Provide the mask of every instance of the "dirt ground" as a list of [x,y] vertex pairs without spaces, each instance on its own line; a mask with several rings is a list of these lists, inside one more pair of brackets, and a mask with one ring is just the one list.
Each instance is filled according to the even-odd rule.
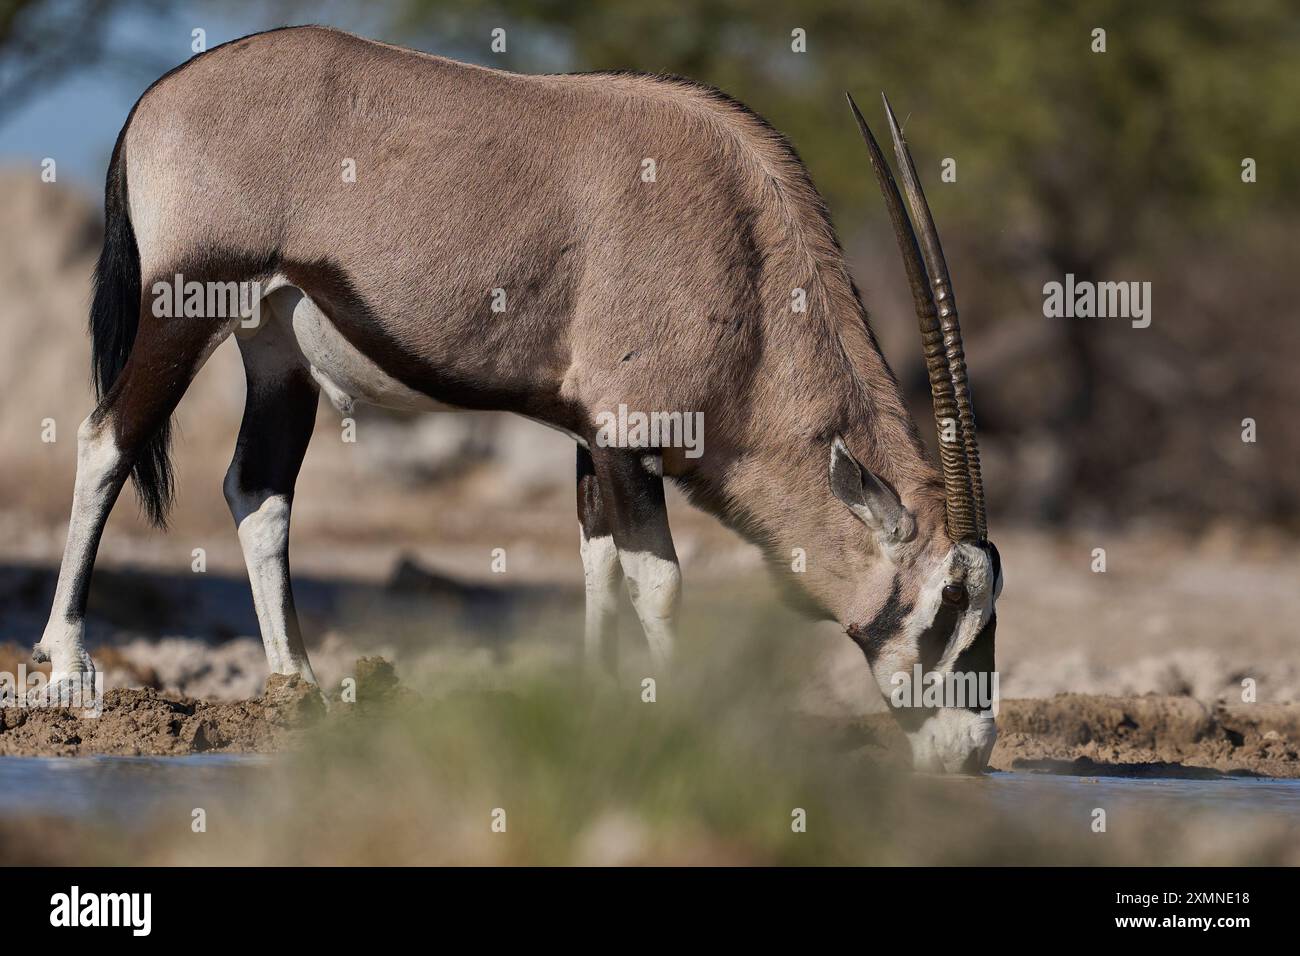
[[352,720],[365,715],[376,703],[389,702],[401,692],[391,664],[376,657],[356,661],[355,695],[348,704],[337,700],[328,705],[317,690],[297,676],[270,675],[263,693],[254,699],[228,702],[211,702],[145,689],[113,689],[105,692],[100,716],[90,717],[66,708],[12,706],[0,708],[0,756],[171,756],[215,752],[238,753],[267,753],[289,749],[326,720]]
[[1068,773],[1089,776],[1112,774],[1144,776],[1211,776],[1221,773],[1290,778],[1300,777],[1300,704],[1205,704],[1188,697],[1147,696],[1118,698],[1066,694],[1043,700],[1005,700],[998,718],[1000,734],[991,764],[995,769]]
[[[1300,778],[1300,704],[1210,706],[1190,698],[1162,696],[1116,697],[1066,694],[1047,699],[1002,701],[998,719],[999,739],[991,760],[991,769],[1093,776],[1103,775],[1213,777],[1225,774],[1287,778]],[[165,694],[153,689],[114,689],[105,694],[102,716],[87,719],[66,708],[0,708],[0,756],[165,756],[214,752],[273,752],[294,748],[308,732],[329,732],[331,724],[365,719],[375,701],[391,703],[396,695],[418,696],[398,686],[392,666],[378,657],[357,661],[356,702],[333,701],[328,709],[317,692],[298,677],[271,676],[262,696],[243,701],[213,702]],[[832,732],[866,733],[862,757],[887,766],[902,767],[908,764],[907,744],[886,714],[875,714],[858,721],[826,721]]]
[[154,690],[115,689],[106,692],[100,717],[86,717],[71,709],[6,707],[0,710],[0,756],[43,756],[72,757],[84,755],[165,756],[211,752],[272,752],[292,745],[295,736],[315,722],[325,710],[318,696],[296,676],[288,679],[273,675],[264,696],[246,701],[219,703],[165,696]]

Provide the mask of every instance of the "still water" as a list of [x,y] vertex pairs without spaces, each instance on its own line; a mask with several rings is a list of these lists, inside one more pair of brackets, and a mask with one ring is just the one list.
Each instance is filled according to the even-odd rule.
[[1300,779],[1229,777],[1217,779],[1186,779],[1140,778],[1113,776],[1085,777],[1040,773],[995,772],[972,782],[987,789],[991,797],[1013,813],[1040,811],[1047,805],[1056,804],[1065,809],[1084,809],[1101,805],[1118,809],[1131,807],[1150,814],[1201,812],[1216,814],[1248,814],[1254,817],[1278,815],[1300,823]]
[[78,757],[74,758],[0,757],[0,816],[19,817],[34,814],[58,816],[91,822],[128,826],[142,824],[158,813],[186,806],[205,806],[234,797],[263,781],[273,758],[260,755],[206,754],[172,757]]
[[[124,826],[141,825],[160,815],[237,799],[264,786],[278,759],[259,755],[209,754],[177,757],[0,758],[0,816],[51,815]],[[1082,813],[1102,803],[1113,811],[1131,808],[1149,814],[1198,812],[1282,817],[1300,823],[1300,781],[1260,778],[1182,779],[1071,776],[1045,773],[994,772],[979,778],[928,778],[941,786],[957,787],[970,796],[977,793],[1012,814],[1053,812]]]

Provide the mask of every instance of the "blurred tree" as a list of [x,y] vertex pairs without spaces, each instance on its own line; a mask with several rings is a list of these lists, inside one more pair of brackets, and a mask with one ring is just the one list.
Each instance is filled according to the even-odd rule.
[[[957,188],[931,186],[929,194],[945,236],[978,236],[964,251],[966,268],[1003,277],[985,306],[980,325],[997,312],[1040,311],[1042,284],[1070,272],[1082,280],[1152,277],[1165,247],[1176,247],[1190,235],[1237,235],[1271,217],[1293,217],[1300,198],[1300,115],[1293,106],[1300,98],[1300,12],[1294,0],[1052,3],[1022,0],[975,4],[961,0],[808,0],[795,4],[707,0],[615,0],[580,5],[562,0],[467,0],[450,9],[442,2],[407,0],[394,28],[444,47],[451,41],[486,63],[531,71],[625,69],[680,73],[717,86],[758,110],[795,142],[841,225],[881,221],[864,154],[842,99],[847,88],[882,126],[875,90],[887,90],[904,121],[927,183],[937,183],[943,157],[957,160]],[[1040,320],[1027,332],[1025,322],[994,339],[972,365],[977,384],[1027,362],[1042,361],[1054,386],[1042,407],[1013,413],[1051,447],[1054,478],[1036,505],[1047,517],[1064,518],[1079,499],[1134,494],[1116,480],[1132,474],[1134,459],[1153,454],[1162,443],[1128,428],[1114,416],[1173,416],[1190,411],[1186,390],[1196,387],[1193,375],[1169,383],[1134,380],[1183,356],[1133,363],[1114,359],[1094,323]],[[489,30],[507,29],[507,53],[488,54]],[[1169,347],[1164,327],[1142,341],[1148,352]],[[1254,159],[1259,181],[1245,187],[1241,162]],[[792,48],[794,30],[804,30],[806,53]],[[1162,497],[1161,479],[1153,478],[1149,496]],[[1295,496],[1283,510],[1295,516]]]
[[[1300,112],[1300,5],[1294,0],[1101,0],[1072,4],[1022,0],[809,0],[757,3],[734,0],[601,0],[393,0],[363,9],[372,35],[495,66],[530,71],[625,69],[678,73],[714,85],[762,113],[797,146],[847,238],[871,237],[896,266],[865,157],[841,95],[851,89],[880,132],[883,123],[875,92],[887,89],[905,124],[944,235],[965,314],[979,317],[967,339],[983,431],[1005,466],[991,503],[1038,459],[1045,480],[1010,491],[1021,510],[1063,519],[1090,502],[1134,515],[1157,506],[1196,516],[1225,512],[1300,520],[1300,430],[1292,423],[1287,350],[1298,348],[1287,252],[1300,199]],[[109,29],[112,12],[162,0],[0,0],[0,120],[46,81],[93,64],[137,59]],[[1160,315],[1150,330],[1127,335],[1120,325],[1042,318],[1042,285],[1070,273],[1079,279],[1156,280]],[[358,26],[335,3],[245,0],[220,9],[253,31],[276,22],[315,20]],[[1244,454],[1226,425],[1259,414],[1264,439]],[[918,363],[900,367],[913,395],[924,395]],[[940,185],[940,163],[955,160],[957,181]],[[491,52],[491,30],[506,29],[506,52]],[[1258,181],[1242,183],[1242,162],[1253,159]]]
[[144,22],[169,10],[168,0],[0,0],[0,124],[40,95],[71,76],[108,65],[123,72],[129,70],[137,76],[155,76],[172,65],[165,56],[154,56],[137,46],[126,50],[113,27],[127,12],[136,14]]
[[[1296,70],[1300,7],[1292,0],[1133,3],[1117,0],[1068,5],[1021,0],[979,5],[961,0],[810,0],[788,5],[727,0],[612,0],[584,5],[558,0],[469,0],[456,4],[407,0],[394,24],[398,30],[481,51],[480,60],[520,69],[630,69],[679,73],[719,87],[763,113],[801,148],[821,189],[837,200],[861,202],[864,156],[844,106],[843,90],[853,90],[866,108],[876,90],[890,90],[900,114],[917,118],[912,136],[926,143],[926,154],[959,157],[960,178],[973,188],[944,191],[937,201],[984,217],[991,204],[983,189],[995,190],[997,206],[1029,220],[1024,227],[1062,236],[1062,244],[1109,255],[1138,238],[1145,211],[1180,203],[1185,218],[1220,224],[1256,208],[1241,201],[1240,158],[1251,155],[1267,173],[1252,193],[1255,204],[1298,203],[1300,170],[1285,150],[1300,144],[1300,117],[1292,107],[1300,93],[1300,70]],[[487,55],[489,29],[505,27],[511,42],[502,57]],[[807,53],[792,52],[794,29],[806,31]],[[1093,52],[1095,29],[1105,30],[1105,52]]]

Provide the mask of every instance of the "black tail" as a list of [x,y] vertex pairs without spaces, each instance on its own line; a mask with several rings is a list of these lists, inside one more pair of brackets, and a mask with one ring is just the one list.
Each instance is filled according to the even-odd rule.
[[[92,371],[97,398],[104,404],[127,361],[137,334],[141,304],[141,278],[139,253],[127,202],[126,170],[123,155],[124,130],[115,149],[107,177],[105,196],[105,230],[104,243],[95,273],[90,322],[92,345]],[[139,450],[132,473],[142,507],[152,523],[161,528],[165,526],[175,490],[169,454],[171,428],[169,419]]]

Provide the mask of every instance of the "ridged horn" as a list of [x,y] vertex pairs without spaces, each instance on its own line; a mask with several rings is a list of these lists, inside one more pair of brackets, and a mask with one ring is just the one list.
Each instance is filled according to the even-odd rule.
[[975,535],[978,540],[987,539],[987,530],[982,476],[960,326],[952,285],[936,227],[903,135],[887,97],[881,93],[890,128],[896,157],[913,220],[920,232],[919,241],[930,282],[942,332],[959,416],[975,522]]
[[[892,223],[911,289],[920,331],[938,434],[945,496],[947,534],[954,542],[983,537],[983,510],[976,505],[968,460],[968,448],[974,449],[973,419],[968,443],[951,362],[954,343],[956,356],[962,360],[962,380],[965,393],[965,376],[959,329],[954,340],[941,320],[939,307],[931,291],[931,275],[895,180],[872,133],[851,95],[845,94],[867,147],[872,166]],[[942,435],[949,430],[949,423],[956,423],[957,441],[945,442]],[[954,329],[957,315],[951,308],[952,298],[950,290],[942,301],[948,305]],[[950,289],[946,269],[942,272],[945,289]],[[890,112],[891,130],[897,129]],[[910,168],[910,158],[907,164],[899,163],[905,170]],[[895,147],[901,138],[895,133]]]

